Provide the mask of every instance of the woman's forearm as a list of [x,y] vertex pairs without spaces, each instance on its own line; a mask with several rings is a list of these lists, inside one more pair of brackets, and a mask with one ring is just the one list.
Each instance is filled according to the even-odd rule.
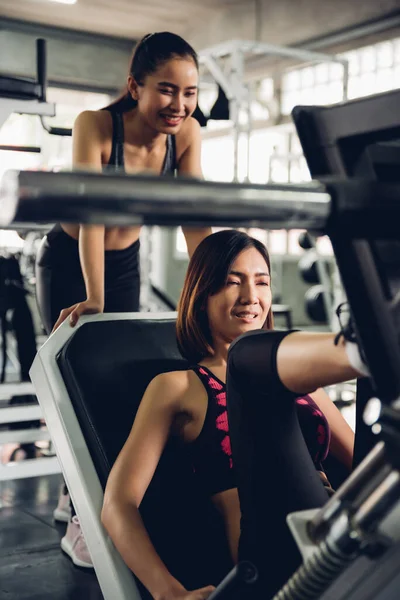
[[97,302],[103,307],[104,305],[104,275],[105,253],[104,239],[105,233],[105,227],[101,225],[81,225],[79,233],[79,251],[81,266],[86,288],[87,299]]
[[105,501],[102,513],[102,522],[123,559],[128,566],[148,590],[155,600],[162,600],[171,596],[174,590],[184,590],[183,586],[171,575],[157,553],[152,543],[144,525],[138,509],[135,505],[116,501]]
[[202,240],[212,234],[212,230],[211,227],[191,227],[182,227],[183,234],[184,234],[188,250],[189,258],[191,258],[195,250]]
[[284,338],[279,346],[277,354],[277,367],[279,376],[283,384],[291,391],[301,394],[312,392],[319,388],[355,378],[361,375],[350,364],[342,339],[338,345],[334,345],[335,333],[294,332]]

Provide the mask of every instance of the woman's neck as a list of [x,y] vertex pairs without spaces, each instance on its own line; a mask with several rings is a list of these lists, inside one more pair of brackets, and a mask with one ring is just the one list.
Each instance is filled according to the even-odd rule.
[[206,366],[213,367],[217,368],[222,367],[226,369],[229,344],[225,343],[217,343],[214,347],[214,351],[213,355],[207,357],[202,361]]
[[226,382],[226,375],[227,365],[226,360],[221,357],[215,356],[205,357],[199,364],[207,368],[223,382]]
[[125,114],[126,123],[125,132],[125,141],[135,146],[145,147],[150,151],[159,146],[164,146],[166,142],[166,134],[158,132],[158,131],[152,128],[144,121],[137,108],[135,108]]

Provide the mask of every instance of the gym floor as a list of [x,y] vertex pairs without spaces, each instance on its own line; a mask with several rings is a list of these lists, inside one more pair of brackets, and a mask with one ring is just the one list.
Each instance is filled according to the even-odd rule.
[[94,571],[76,568],[60,548],[60,541],[67,527],[63,524],[56,524],[53,519],[53,511],[57,503],[61,479],[60,474],[1,482],[0,483],[0,600],[104,600],[101,592]]

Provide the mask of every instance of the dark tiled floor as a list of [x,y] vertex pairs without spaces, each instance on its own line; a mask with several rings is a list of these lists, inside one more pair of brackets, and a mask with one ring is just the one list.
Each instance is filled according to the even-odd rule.
[[104,600],[95,575],[90,571],[76,568],[60,549],[60,539],[64,535],[65,525],[56,525],[52,518],[52,513],[57,503],[60,481],[60,475],[48,476],[4,482],[0,482],[0,600]]

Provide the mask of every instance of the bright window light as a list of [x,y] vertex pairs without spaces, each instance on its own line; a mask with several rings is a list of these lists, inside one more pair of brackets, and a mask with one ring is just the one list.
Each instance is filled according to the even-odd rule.
[[56,2],[58,3],[72,5],[74,4],[78,1],[76,0],[48,0],[52,2]]
[[176,245],[175,243],[176,250],[179,255],[182,255],[187,256],[187,247],[185,238],[182,230],[179,226],[176,231]]

